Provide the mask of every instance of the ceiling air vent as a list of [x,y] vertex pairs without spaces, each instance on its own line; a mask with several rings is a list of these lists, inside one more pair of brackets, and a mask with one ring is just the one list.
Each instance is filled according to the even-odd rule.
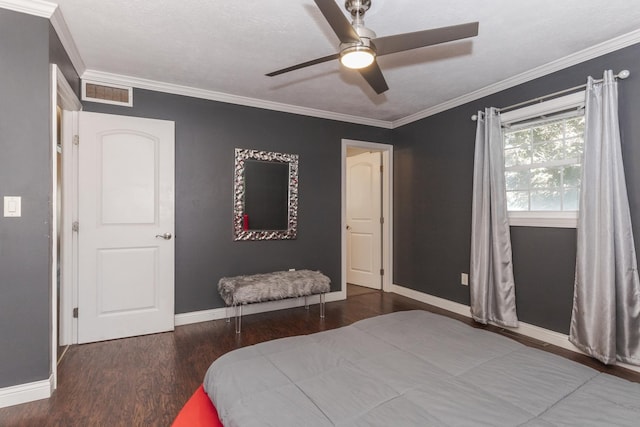
[[122,86],[82,80],[82,101],[88,101],[116,105],[132,107],[133,105],[133,91],[131,87]]

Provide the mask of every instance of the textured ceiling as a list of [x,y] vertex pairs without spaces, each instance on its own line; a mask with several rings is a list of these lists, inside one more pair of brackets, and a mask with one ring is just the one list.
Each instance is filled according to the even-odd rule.
[[146,0],[53,0],[59,5],[87,69],[174,84],[239,96],[385,121],[400,119],[640,28],[640,3],[636,0],[553,0],[522,1],[506,0],[372,0],[372,7],[365,16],[366,26],[383,36],[475,21],[480,21],[479,35],[475,38],[381,57],[378,61],[391,90],[377,96],[359,74],[342,68],[336,60],[275,77],[263,76],[268,72],[337,52],[338,40],[312,0],[287,1],[283,0]]

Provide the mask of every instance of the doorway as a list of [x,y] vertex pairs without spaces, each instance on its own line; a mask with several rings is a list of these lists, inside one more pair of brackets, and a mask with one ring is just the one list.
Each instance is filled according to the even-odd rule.
[[383,172],[381,152],[359,148],[347,147],[346,174],[346,190],[347,280],[347,284],[378,290],[382,290],[382,228],[383,224],[382,207],[382,183],[381,176]]
[[[52,71],[54,87],[52,98],[52,154],[52,275],[51,279],[52,299],[51,368],[54,380],[59,350],[58,346],[172,330],[174,325],[173,281],[174,255],[174,122],[80,112],[82,106],[55,64]],[[112,246],[99,246],[88,259],[101,263],[92,270],[87,270],[87,254],[91,252],[86,239],[97,240],[101,235]],[[89,130],[90,115],[98,125],[112,126],[99,130],[101,150],[96,151]],[[95,223],[110,229],[108,233],[97,236]],[[101,153],[101,162],[86,157],[95,152]],[[91,328],[91,320],[104,321],[99,328]],[[80,149],[81,131],[85,132],[84,150]],[[122,236],[136,242],[111,241]],[[80,275],[100,271],[83,281]],[[103,187],[86,189],[95,182],[101,182]],[[87,215],[96,213],[95,218],[85,216],[81,233],[82,214]],[[84,249],[80,251],[80,234],[84,239]],[[125,251],[127,264],[123,264],[122,255]],[[57,133],[62,147],[58,147]],[[84,312],[80,306],[84,302]]]
[[344,139],[342,143],[342,257],[343,286],[342,290],[345,296],[378,291],[388,291],[392,283],[392,250],[391,246],[392,238],[392,145]]

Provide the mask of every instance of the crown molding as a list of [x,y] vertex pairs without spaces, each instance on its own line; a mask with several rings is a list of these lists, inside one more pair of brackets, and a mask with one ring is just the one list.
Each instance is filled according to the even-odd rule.
[[59,7],[56,7],[50,18],[50,21],[70,59],[78,75],[82,75],[86,71],[86,67],[65,20]]
[[48,18],[54,28],[76,71],[79,75],[83,74],[86,68],[64,18],[57,4],[46,1],[38,0],[0,0],[0,8],[3,8],[23,13],[41,17]]
[[108,83],[127,85],[140,88],[253,107],[302,115],[390,129],[394,129],[493,94],[533,80],[640,42],[640,29],[631,32],[577,52],[472,92],[394,121],[387,121],[356,116],[262,100],[155,81],[101,72],[93,70],[87,70],[81,77]]
[[50,2],[39,0],[0,0],[0,8],[4,8],[10,10],[41,17],[50,18],[57,7],[57,5]]
[[240,96],[168,83],[88,69],[80,76],[85,79],[108,84],[114,84],[186,96],[258,108],[307,116],[389,129],[391,129],[392,122],[380,120],[310,108]]
[[640,42],[640,30],[634,31],[551,62],[453,99],[394,121],[387,121],[274,102],[173,84],[92,70],[87,70],[60,10],[56,4],[41,0],[0,0],[0,8],[3,8],[50,19],[53,26],[79,75],[84,79],[128,86],[246,106],[345,122],[389,129],[394,129],[476,100],[549,74]]
[[394,129],[436,114],[476,100],[530,81],[535,79],[603,55],[632,45],[640,42],[640,29],[631,32],[580,51],[509,78],[456,98],[392,122],[392,128]]

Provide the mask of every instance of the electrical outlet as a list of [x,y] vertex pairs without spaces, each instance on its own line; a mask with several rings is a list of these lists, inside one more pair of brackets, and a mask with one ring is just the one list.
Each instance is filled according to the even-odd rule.
[[461,285],[466,286],[470,285],[469,284],[469,275],[466,273],[461,273]]

